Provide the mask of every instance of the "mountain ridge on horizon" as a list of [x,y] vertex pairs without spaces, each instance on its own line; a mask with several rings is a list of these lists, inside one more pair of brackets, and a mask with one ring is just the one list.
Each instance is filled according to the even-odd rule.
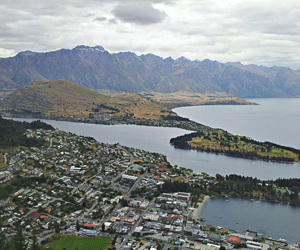
[[[211,60],[213,59],[206,58],[202,60],[200,59],[196,59],[192,60],[184,56],[181,56],[175,59],[171,56],[164,57],[148,52],[150,53],[143,53],[139,55],[134,52],[130,51],[124,51],[120,52],[111,53],[109,54],[128,53],[132,53],[136,55],[137,56],[146,56],[151,55],[162,58],[163,59],[169,59],[176,60],[181,58],[186,59],[193,62],[201,62],[205,61],[218,62],[222,64],[232,65],[252,66],[254,65],[259,67],[271,69],[274,68],[278,68],[289,69],[295,71],[300,71],[300,69],[294,69],[290,67],[280,66],[276,65],[268,66],[261,64],[257,64],[253,63],[249,64],[243,63],[240,61],[233,61],[223,62],[223,63],[216,60]],[[68,51],[85,48],[93,49],[98,48],[98,50],[101,49],[108,52],[103,46],[99,45],[91,46],[85,45],[81,44],[83,45],[78,45],[71,49],[64,48],[56,49],[44,52],[33,51],[31,50],[26,50],[18,52],[15,56],[5,57],[0,57],[0,59],[12,58],[20,54],[21,55],[30,55],[48,53],[54,52],[62,50],[70,50]]]
[[238,62],[221,63],[207,59],[202,61],[196,60],[192,61],[184,57],[174,59],[170,57],[164,58],[150,53],[138,56],[133,52],[126,52],[110,53],[101,46],[92,46],[79,45],[72,49],[63,49],[47,52],[38,52],[26,51],[20,52],[14,57],[0,59],[0,89],[20,88],[38,80],[48,80],[65,79],[94,90],[107,89],[115,91],[137,93],[143,91],[152,91],[164,93],[171,93],[179,91],[195,92],[205,94],[222,94],[244,98],[251,97],[300,97],[300,70],[294,70],[289,68],[276,66],[268,67],[254,64],[244,65]]

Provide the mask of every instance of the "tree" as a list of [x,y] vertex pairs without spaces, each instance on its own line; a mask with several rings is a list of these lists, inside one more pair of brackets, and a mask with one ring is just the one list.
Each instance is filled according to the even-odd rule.
[[17,232],[16,236],[13,237],[11,244],[12,247],[10,247],[14,250],[27,250],[28,243],[27,243],[23,234],[22,229],[23,228],[19,227],[17,228]]
[[38,240],[36,235],[36,231],[37,230],[33,229],[32,236],[32,244],[30,248],[30,250],[39,250],[41,249],[39,245],[38,244]]
[[85,196],[82,204],[82,207],[84,207],[84,209],[87,205],[86,197]]
[[76,225],[76,230],[79,231],[80,229],[80,227],[78,219],[77,218]]
[[121,198],[121,205],[124,207],[128,206],[128,204],[127,200],[123,198],[122,200]]
[[55,220],[54,223],[54,228],[56,233],[60,233],[60,229],[59,225]]
[[158,250],[162,250],[164,247],[164,245],[162,245],[158,244],[157,249]]
[[1,230],[2,224],[0,224],[0,250],[4,250],[8,249],[8,244],[6,240],[6,236],[4,231]]
[[114,246],[116,244],[117,236],[118,235],[115,235],[112,241],[112,245]]

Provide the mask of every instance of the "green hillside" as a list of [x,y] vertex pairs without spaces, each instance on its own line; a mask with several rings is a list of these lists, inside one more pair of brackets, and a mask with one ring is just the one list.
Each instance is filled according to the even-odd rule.
[[25,133],[27,129],[39,129],[52,130],[53,128],[52,126],[44,123],[40,121],[35,121],[30,123],[26,122],[21,122],[10,120],[4,119],[0,117],[0,149],[2,148],[6,148],[20,146],[35,147],[43,145],[44,141],[36,138],[29,138],[23,133]]

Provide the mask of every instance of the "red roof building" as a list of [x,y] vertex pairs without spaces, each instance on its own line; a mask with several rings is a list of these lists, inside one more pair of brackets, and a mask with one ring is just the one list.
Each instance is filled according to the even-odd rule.
[[239,243],[239,240],[241,240],[237,237],[235,237],[231,236],[230,238],[229,236],[228,242],[235,243]]
[[95,229],[96,225],[92,224],[87,224],[89,223],[85,224],[84,223],[84,228],[89,229]]

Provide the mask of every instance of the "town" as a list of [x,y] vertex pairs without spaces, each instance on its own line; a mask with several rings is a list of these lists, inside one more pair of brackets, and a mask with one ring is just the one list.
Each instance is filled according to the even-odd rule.
[[[70,237],[74,240],[86,238],[98,238],[107,240],[110,249],[171,249],[202,249],[206,250],[242,248],[253,249],[297,249],[298,245],[290,245],[283,239],[275,239],[264,237],[255,232],[248,230],[239,232],[225,228],[220,225],[210,225],[205,222],[205,218],[197,218],[198,211],[207,197],[217,194],[217,186],[222,180],[221,176],[213,177],[203,173],[194,173],[192,170],[170,165],[165,156],[115,144],[111,145],[97,142],[93,138],[80,136],[55,129],[51,130],[39,129],[35,130],[27,129],[26,138],[36,138],[45,142],[42,147],[17,147],[10,150],[2,151],[0,158],[1,169],[0,176],[0,214],[1,230],[9,240],[16,236],[18,230],[22,228],[23,233],[27,240],[28,245],[33,244],[31,239],[33,229],[37,232],[38,243],[46,249],[55,249],[55,243],[65,237]],[[210,190],[206,194],[203,190]]]

